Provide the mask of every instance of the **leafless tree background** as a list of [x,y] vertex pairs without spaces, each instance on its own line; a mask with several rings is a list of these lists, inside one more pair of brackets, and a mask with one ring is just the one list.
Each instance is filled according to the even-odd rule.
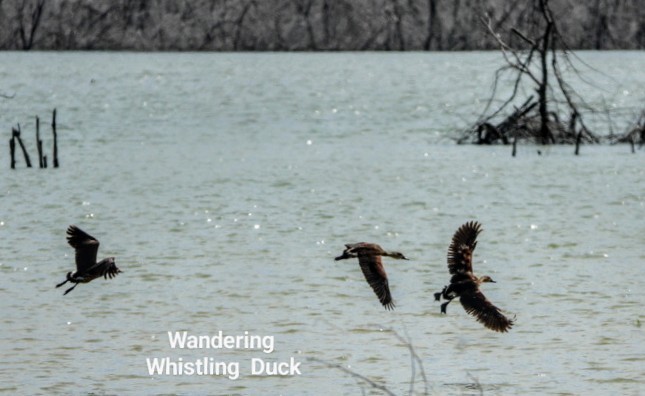
[[[599,143],[602,136],[611,142],[630,142],[633,148],[637,142],[642,145],[642,130],[640,119],[634,128],[616,137],[612,132],[611,111],[605,109],[609,123],[610,134],[605,133],[597,134],[589,129],[585,120],[586,115],[598,113],[602,111],[591,106],[572,88],[568,79],[574,76],[580,78],[579,66],[588,67],[572,53],[568,38],[562,31],[563,17],[555,12],[552,5],[557,2],[551,0],[531,0],[522,14],[526,16],[522,24],[510,27],[507,31],[498,31],[494,20],[488,12],[479,18],[491,38],[496,39],[505,64],[497,69],[491,95],[482,114],[472,127],[468,128],[458,142],[472,142],[478,144],[513,144],[513,156],[515,156],[517,140],[530,140],[542,145],[557,144],[576,144],[576,156],[582,143]],[[501,79],[510,77],[512,89],[509,96],[498,102],[499,106],[492,106],[497,97],[497,89]],[[530,85],[528,98],[521,98],[519,87]],[[567,78],[564,72],[565,68],[571,70]]]
[[[509,31],[508,26],[525,26],[524,22],[531,19],[529,0],[514,2],[497,0],[182,0],[0,0],[0,49],[9,50],[97,50],[102,49],[125,50],[211,50],[220,51],[253,50],[295,51],[318,50],[453,50],[498,49],[497,41],[485,32],[479,20],[481,15],[490,15],[493,31]],[[645,49],[645,8],[640,0],[594,0],[582,2],[574,0],[552,0],[551,6],[555,15],[567,15],[566,21],[558,27],[573,49]],[[527,47],[515,34],[500,38],[514,47]]]

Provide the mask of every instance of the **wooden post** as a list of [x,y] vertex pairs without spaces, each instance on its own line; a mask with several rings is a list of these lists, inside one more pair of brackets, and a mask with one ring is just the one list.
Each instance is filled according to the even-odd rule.
[[52,125],[53,137],[53,164],[54,168],[58,168],[59,167],[58,154],[57,141],[56,120],[56,107],[53,111]]
[[514,157],[516,156],[517,140],[518,142],[517,134],[514,138],[513,143],[512,153],[512,157]]
[[579,151],[580,145],[582,138],[582,131],[581,129],[578,133],[576,140],[576,142],[575,155],[579,155]]
[[17,139],[20,146],[23,152],[27,167],[31,168],[32,167],[29,155],[24,145],[20,136],[21,130],[20,131],[20,126],[18,123],[18,129],[12,129],[13,136]]
[[36,136],[37,146],[39,161],[39,166],[40,168],[44,168],[43,160],[42,147],[42,140],[40,139],[39,132],[39,118],[40,117],[36,116]]
[[11,165],[11,169],[15,169],[15,141],[12,133],[12,136],[9,141],[10,149]]
[[44,168],[47,168],[47,155],[45,155],[44,154],[43,159]]

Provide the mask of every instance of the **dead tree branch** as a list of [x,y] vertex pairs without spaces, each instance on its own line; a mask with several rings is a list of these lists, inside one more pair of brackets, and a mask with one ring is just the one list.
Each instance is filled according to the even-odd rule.
[[[582,114],[582,109],[593,111],[575,92],[564,78],[559,60],[564,58],[565,66],[580,76],[579,72],[572,63],[567,52],[568,47],[559,30],[548,0],[533,0],[527,14],[526,33],[518,27],[510,28],[510,34],[519,40],[520,46],[527,49],[520,50],[507,43],[497,31],[490,15],[485,14],[479,18],[488,33],[498,45],[505,64],[495,72],[492,92],[475,124],[474,123],[457,142],[471,141],[477,144],[493,144],[499,142],[516,146],[518,139],[530,139],[541,145],[584,142],[596,143],[600,140],[589,130]],[[492,105],[496,99],[502,78],[509,73],[513,74],[510,93],[496,110],[491,111]],[[515,106],[521,88],[528,82],[536,92],[535,101],[531,95],[520,107]],[[498,117],[508,114],[500,122]],[[568,117],[569,123],[562,122]],[[563,111],[567,116],[560,116]]]
[[56,116],[57,112],[55,108],[53,111],[52,120],[53,143],[53,165],[54,169],[59,167],[58,154],[57,135],[56,120]]
[[38,27],[39,27],[43,10],[45,4],[45,0],[38,0],[34,6],[29,17],[29,27],[25,26],[24,16],[26,5],[26,1],[24,0],[23,1],[19,8],[18,22],[19,24],[19,34],[22,44],[23,50],[30,50],[33,46],[34,41]]
[[16,130],[16,128],[12,128],[12,138],[18,141],[19,144],[22,150],[24,158],[25,158],[26,166],[30,168],[32,167],[30,158],[28,153],[21,138],[21,131],[20,124],[18,124]]
[[[429,383],[423,366],[423,362],[421,358],[417,353],[408,335],[406,333],[406,337],[401,336],[395,329],[386,329],[391,332],[409,350],[410,356],[411,372],[409,386],[409,395],[413,395],[417,376],[417,365],[419,370],[419,374],[422,379],[424,386],[424,390],[422,395],[427,396],[429,393]],[[333,363],[314,357],[308,357],[307,360],[321,364],[329,368],[337,369],[366,384],[373,388],[381,391],[388,395],[396,395],[390,389],[383,385],[378,384],[369,378],[339,364]]]
[[334,368],[339,370],[347,374],[364,382],[373,388],[381,391],[388,395],[393,396],[397,395],[391,391],[386,387],[382,385],[376,383],[367,377],[353,371],[339,364],[332,363],[313,357],[308,357],[307,360],[319,363],[329,368]]

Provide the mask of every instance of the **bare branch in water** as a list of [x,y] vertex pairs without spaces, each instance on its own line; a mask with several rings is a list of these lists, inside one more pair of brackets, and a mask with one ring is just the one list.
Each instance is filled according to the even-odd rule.
[[[408,334],[404,337],[395,330],[387,327],[385,330],[392,332],[397,339],[407,347],[410,353],[411,368],[411,372],[408,395],[413,395],[417,376],[417,365],[419,370],[419,374],[423,381],[424,385],[424,390],[421,394],[425,396],[429,395],[429,385],[421,357],[417,354],[415,349]],[[364,383],[389,395],[394,395],[395,393],[385,386],[379,384],[365,376],[343,366],[344,365],[329,362],[315,357],[308,357],[307,360],[319,363],[329,368],[335,368],[349,375],[358,381]],[[366,391],[361,387],[363,395]]]
[[[471,142],[475,144],[508,144],[512,141],[515,148],[518,140],[527,139],[543,145],[550,144],[565,144],[600,143],[603,139],[592,132],[585,121],[585,114],[598,112],[583,99],[572,87],[565,72],[571,70],[582,82],[587,82],[571,59],[577,55],[572,52],[559,28],[549,0],[534,0],[524,7],[530,11],[522,26],[509,28],[510,37],[506,38],[497,31],[492,19],[487,13],[480,16],[480,20],[490,36],[497,44],[505,64],[496,70],[490,96],[485,103],[484,109],[474,124],[468,127],[458,139],[457,143]],[[518,108],[518,95],[527,85],[537,92],[535,101],[531,96]],[[509,95],[498,99],[500,87],[506,84],[511,88]],[[510,45],[512,41],[527,49],[522,50]],[[613,140],[613,132],[603,140]],[[631,142],[636,134],[632,134],[630,139],[624,141]]]
[[362,375],[339,364],[332,363],[313,357],[308,357],[307,360],[319,363],[329,368],[334,368],[339,370],[355,378],[359,379],[372,387],[372,388],[380,390],[391,396],[397,396],[386,387],[382,385],[376,383],[370,379]]
[[479,382],[477,378],[476,378],[469,372],[467,372],[468,376],[474,383],[474,388],[478,390],[480,395],[481,396],[483,396],[484,392],[483,393],[483,388]]
[[422,360],[416,352],[413,346],[410,338],[406,330],[406,338],[403,338],[396,330],[392,329],[387,330],[392,331],[399,341],[406,345],[410,353],[411,363],[411,372],[410,387],[409,394],[412,395],[414,390],[414,386],[416,377],[416,372],[415,368],[417,364],[419,366],[420,374],[423,380],[425,388],[423,395],[429,395],[428,381],[425,373]]

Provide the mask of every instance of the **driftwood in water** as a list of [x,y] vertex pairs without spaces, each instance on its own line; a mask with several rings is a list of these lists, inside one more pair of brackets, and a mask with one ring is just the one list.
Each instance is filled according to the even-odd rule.
[[17,140],[22,150],[26,163],[27,167],[32,167],[29,155],[20,136],[21,133],[20,126],[18,123],[18,129],[12,128],[12,137]]
[[54,169],[59,167],[58,154],[57,137],[56,124],[56,116],[57,112],[55,108],[53,111],[52,121],[53,141],[53,165]]

